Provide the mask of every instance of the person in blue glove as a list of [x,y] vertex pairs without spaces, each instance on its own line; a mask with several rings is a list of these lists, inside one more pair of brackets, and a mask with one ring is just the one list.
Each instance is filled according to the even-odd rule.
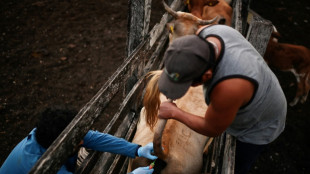
[[[28,173],[35,164],[53,142],[73,119],[77,113],[76,111],[66,108],[55,107],[51,108],[48,108],[40,114],[40,118],[36,126],[13,150],[9,155],[3,164],[0,169],[0,174],[6,174],[13,173],[24,174]],[[127,156],[133,158],[137,156],[154,160],[158,157],[152,155],[153,149],[153,144],[150,143],[143,147],[140,145],[128,142],[127,140],[97,131],[90,130],[85,136],[78,147],[84,147],[88,149],[104,152],[108,152]],[[57,174],[65,174],[74,173],[76,167],[77,153],[72,155],[60,169]],[[131,172],[134,174],[143,174],[141,173],[149,174],[153,173],[153,169],[149,169],[148,167],[141,167]]]
[[145,166],[147,167],[140,167],[129,173],[130,174],[152,174],[154,170],[154,168],[150,169],[149,166]]

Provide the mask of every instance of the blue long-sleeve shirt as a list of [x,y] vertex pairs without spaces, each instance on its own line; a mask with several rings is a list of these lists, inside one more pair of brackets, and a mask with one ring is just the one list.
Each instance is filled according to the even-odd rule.
[[[0,169],[0,174],[24,174],[28,173],[35,164],[39,158],[43,155],[46,149],[41,146],[37,141],[35,137],[36,128],[34,128],[27,137],[22,140],[13,150],[7,158],[3,164]],[[96,131],[89,131],[85,136],[83,140],[83,146],[86,148],[92,149],[97,151],[108,152],[127,156],[133,158],[135,158],[136,151],[139,146],[137,144],[131,143],[121,138],[114,137],[114,136]],[[71,173],[64,164],[58,172],[58,174],[67,174]]]

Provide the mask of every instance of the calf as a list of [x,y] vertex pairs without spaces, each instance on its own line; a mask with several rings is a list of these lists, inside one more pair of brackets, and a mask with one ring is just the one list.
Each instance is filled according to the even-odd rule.
[[290,106],[294,106],[299,102],[304,103],[307,99],[308,94],[310,89],[310,50],[303,46],[284,43],[279,43],[278,40],[279,34],[274,27],[274,30],[271,36],[268,44],[266,50],[264,57],[265,60],[269,66],[281,71],[290,71],[295,75],[297,83],[297,91],[295,97],[292,102],[289,103]]

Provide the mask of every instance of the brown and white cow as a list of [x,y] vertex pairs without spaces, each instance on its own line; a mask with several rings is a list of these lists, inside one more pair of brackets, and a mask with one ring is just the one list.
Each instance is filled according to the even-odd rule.
[[310,50],[304,46],[285,43],[278,43],[278,39],[280,35],[275,28],[271,36],[268,44],[266,50],[264,57],[265,60],[269,66],[281,71],[290,71],[295,75],[297,83],[297,89],[295,97],[292,102],[289,103],[290,106],[294,106],[299,102],[304,103],[307,99],[308,94],[310,89]]

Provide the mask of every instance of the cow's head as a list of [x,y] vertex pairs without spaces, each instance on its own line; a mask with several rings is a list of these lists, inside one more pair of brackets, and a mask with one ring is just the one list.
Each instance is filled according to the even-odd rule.
[[190,13],[182,12],[179,11],[177,12],[172,9],[163,1],[162,0],[165,9],[168,13],[174,17],[174,20],[171,22],[167,24],[168,29],[170,33],[169,37],[170,41],[170,42],[174,39],[185,35],[196,34],[194,33],[198,30],[199,26],[207,25],[212,23],[218,18],[216,17],[210,20],[203,20],[195,16]]
[[201,18],[206,20],[214,18],[216,16],[218,16],[218,20],[213,24],[221,24],[231,26],[231,22],[233,11],[232,7],[226,1],[228,0],[219,0],[219,3],[214,6],[204,6],[202,16]]
[[187,7],[190,13],[200,18],[202,18],[202,16],[203,10],[205,6],[214,6],[219,3],[219,0],[184,0],[184,3]]

